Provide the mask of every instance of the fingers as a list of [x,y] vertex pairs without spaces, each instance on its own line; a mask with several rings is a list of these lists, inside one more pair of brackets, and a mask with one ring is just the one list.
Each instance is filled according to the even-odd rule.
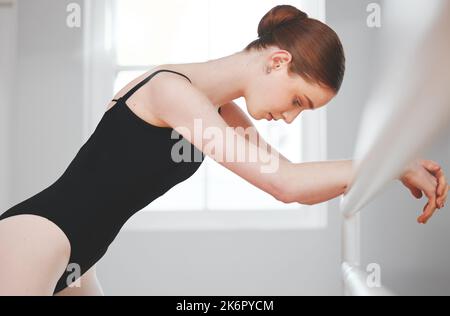
[[448,188],[450,188],[450,186],[447,186],[447,188],[444,188],[444,193],[443,195],[439,197],[440,204],[441,204],[440,208],[446,207],[445,206],[448,196],[448,192],[449,192]]
[[438,185],[436,190],[437,198],[436,203],[438,208],[443,208],[447,199],[448,193],[448,184],[444,173],[439,164],[431,160],[422,160],[421,162],[424,167],[436,177]]
[[437,171],[441,169],[441,166],[435,162],[431,160],[422,160],[422,165],[427,169],[431,171]]
[[422,214],[417,218],[417,222],[420,224],[425,224],[425,212],[429,204],[430,203],[427,203],[424,208]]
[[418,218],[418,222],[424,224],[426,224],[428,221],[433,215],[437,207],[436,202],[436,191],[435,186],[431,186],[424,191],[428,199],[428,202],[425,206],[423,210],[423,214]]
[[441,208],[443,207],[447,197],[448,191],[447,189],[448,187],[447,181],[445,176],[442,170],[439,170],[436,174],[436,176],[438,180],[437,195],[438,195],[437,202],[438,207]]
[[414,196],[418,199],[421,199],[423,196],[422,191],[416,188],[410,188],[410,190],[413,195]]
[[422,191],[419,189],[415,187],[408,185],[406,185],[409,189],[411,191],[412,195],[418,199],[421,199],[423,196]]
[[403,184],[411,191],[412,195],[418,199],[421,199],[423,195],[421,190],[412,183],[408,181],[402,181]]
[[439,195],[437,199],[436,194],[433,189],[429,188],[428,187],[426,191],[424,191],[429,200],[427,204],[424,206],[422,215],[418,217],[418,222],[425,225],[434,214],[436,210],[438,205],[437,204],[438,198],[442,201],[446,201],[448,193],[450,186],[446,183],[445,179],[442,181],[445,181],[445,186],[441,184],[441,180],[439,180],[439,185],[442,185],[436,189],[436,192],[442,193],[444,194]]
[[436,209],[435,205],[433,205],[433,203],[429,201],[425,206],[423,210],[423,214],[418,218],[418,222],[422,224],[426,224],[428,221],[433,215]]
[[420,164],[430,173],[422,179],[428,178],[428,181],[422,180],[421,185],[417,184],[413,185],[414,181],[404,181],[408,184],[407,186],[416,198],[422,198],[422,190],[428,199],[428,203],[424,206],[422,215],[420,215],[417,219],[419,223],[426,224],[434,214],[437,208],[441,208],[444,207],[447,199],[450,188],[447,182],[444,172],[439,164],[431,160],[420,160]]

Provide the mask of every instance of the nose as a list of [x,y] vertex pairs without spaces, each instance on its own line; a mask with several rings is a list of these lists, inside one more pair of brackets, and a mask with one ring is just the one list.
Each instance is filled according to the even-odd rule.
[[289,112],[284,112],[282,115],[284,120],[287,124],[291,124],[294,120],[301,112],[301,109],[299,112],[295,111]]
[[285,122],[285,123],[290,124],[292,123],[292,119],[290,117],[283,114],[283,118]]

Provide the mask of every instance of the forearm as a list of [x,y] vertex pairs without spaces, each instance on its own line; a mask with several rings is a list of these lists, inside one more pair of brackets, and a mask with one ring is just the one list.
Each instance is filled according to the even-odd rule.
[[[278,187],[278,196],[286,202],[296,202],[309,205],[315,204],[329,200],[343,194],[349,185],[351,180],[353,170],[352,166],[353,160],[325,161],[321,162],[293,163],[285,157],[263,139],[251,121],[245,114],[234,102],[229,102],[221,107],[221,114],[230,126],[246,128],[250,127],[255,129],[257,136],[257,146],[265,148],[280,158],[279,182],[276,186]],[[248,140],[254,143],[255,139]]]
[[[264,139],[261,135],[257,130],[255,126],[245,112],[239,108],[240,107],[233,102],[230,102],[221,106],[221,114],[224,119],[227,123],[229,125],[236,128],[236,132],[242,135],[245,134],[247,129],[250,128],[253,132],[254,137],[250,137],[249,140],[252,144],[253,143],[259,147],[266,149],[270,152],[278,156],[282,160],[287,163],[292,163],[289,159],[283,155],[268,143]],[[243,130],[239,129],[242,128]]]
[[284,164],[284,169],[282,172],[282,181],[280,190],[286,191],[286,198],[287,202],[297,202],[303,204],[311,205],[327,201],[345,193],[352,180],[354,169],[352,160],[338,160],[334,161],[323,161],[317,162],[295,163]]

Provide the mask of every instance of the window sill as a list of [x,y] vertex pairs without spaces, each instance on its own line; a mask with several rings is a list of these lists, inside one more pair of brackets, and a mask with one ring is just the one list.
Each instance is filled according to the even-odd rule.
[[123,227],[123,231],[157,231],[202,230],[312,230],[323,229],[327,227],[327,210],[328,203],[324,202],[313,206],[306,206],[298,210],[247,211],[147,211],[143,210],[134,215]]

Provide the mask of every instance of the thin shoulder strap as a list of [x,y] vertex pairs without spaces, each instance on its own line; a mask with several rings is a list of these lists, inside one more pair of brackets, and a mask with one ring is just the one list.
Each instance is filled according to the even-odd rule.
[[[127,92],[123,97],[122,97],[118,99],[123,99],[124,102],[126,102],[131,95],[132,95],[139,89],[144,85],[157,74],[164,71],[169,72],[175,73],[180,75],[186,78],[191,83],[193,82],[185,75],[181,73],[174,71],[165,69],[161,69],[151,74],[146,78],[139,83]],[[115,101],[119,101],[117,100],[112,100]]]

